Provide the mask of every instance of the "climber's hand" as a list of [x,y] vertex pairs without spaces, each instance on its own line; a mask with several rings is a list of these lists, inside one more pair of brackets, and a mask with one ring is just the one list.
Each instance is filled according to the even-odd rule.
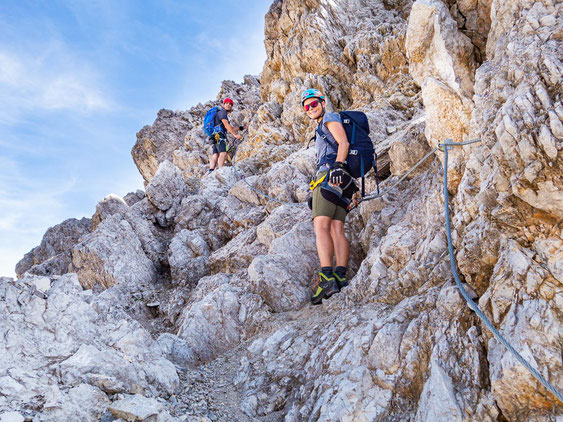
[[339,186],[343,181],[343,176],[345,175],[346,171],[344,167],[344,164],[340,162],[335,162],[332,169],[330,170],[330,174],[329,183],[333,185]]

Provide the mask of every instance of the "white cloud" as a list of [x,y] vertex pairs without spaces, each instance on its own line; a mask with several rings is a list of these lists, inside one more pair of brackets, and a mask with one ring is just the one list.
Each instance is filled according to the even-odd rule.
[[243,39],[233,39],[228,42],[228,53],[226,56],[226,66],[223,71],[224,74],[230,74],[243,76],[250,73],[257,75],[262,71],[266,57],[265,48],[262,41],[263,35],[252,34],[249,38]]
[[39,244],[45,232],[49,227],[64,221],[66,212],[62,196],[73,189],[76,183],[74,179],[50,181],[46,180],[41,182],[36,179],[32,181],[25,177],[15,161],[9,158],[0,156],[0,276],[14,276],[14,268],[16,263],[30,250]]
[[72,190],[76,183],[76,179],[56,180],[42,180],[35,178],[31,181],[17,168],[17,164],[10,159],[0,158],[0,232],[9,231],[19,234],[29,234],[36,233],[38,228],[46,228],[61,215],[64,210],[64,204],[61,197]]
[[0,46],[0,118],[3,123],[14,123],[30,112],[37,111],[70,110],[74,113],[86,113],[94,111],[112,109],[114,105],[110,97],[104,90],[100,75],[96,68],[89,63],[85,63],[74,57],[66,46],[58,41],[51,41],[45,45],[37,46],[36,50],[41,51],[40,55],[30,51],[14,51],[5,46]]
[[[197,34],[198,45],[196,55],[186,57],[186,78],[173,106],[177,108],[184,108],[193,106],[199,102],[204,102],[214,99],[218,93],[222,80],[233,80],[238,83],[242,82],[244,75],[252,74],[256,76],[261,73],[266,59],[266,54],[263,40],[264,36],[262,27],[255,28],[244,33],[239,33],[237,37],[226,37],[222,39],[218,39],[206,32]],[[207,72],[201,72],[199,68],[204,68]]]
[[7,54],[0,51],[0,83],[9,86],[13,86],[17,85],[23,70],[20,62],[16,60],[12,57]]
[[66,74],[58,77],[50,81],[41,93],[39,105],[47,109],[97,110],[108,108],[108,102],[103,96],[100,90],[78,79],[76,74]]
[[23,257],[23,255],[29,251],[22,247],[16,248],[9,246],[3,247],[5,246],[0,245],[0,277],[7,277],[16,278],[15,269],[15,263],[19,262]]

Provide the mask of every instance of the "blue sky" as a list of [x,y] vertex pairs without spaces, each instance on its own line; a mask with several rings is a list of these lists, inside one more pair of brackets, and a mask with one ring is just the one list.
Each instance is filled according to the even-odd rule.
[[15,276],[14,266],[30,249],[39,244],[46,229],[68,218],[91,217],[99,200],[109,193],[123,195],[142,187],[142,179],[132,160],[130,151],[136,140],[136,132],[147,124],[152,124],[159,109],[183,110],[216,97],[222,80],[229,79],[241,82],[244,74],[259,74],[266,58],[264,48],[264,16],[273,0],[226,1],[164,0],[89,0],[11,1],[3,0],[0,9],[0,276]]

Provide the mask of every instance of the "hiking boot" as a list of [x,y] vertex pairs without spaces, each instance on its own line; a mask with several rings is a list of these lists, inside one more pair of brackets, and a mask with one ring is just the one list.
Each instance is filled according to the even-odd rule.
[[318,280],[315,284],[312,289],[313,293],[311,300],[312,304],[317,305],[322,303],[322,298],[327,299],[331,297],[335,293],[339,292],[339,289],[334,277],[335,276],[328,276],[322,272],[319,272],[319,276]]
[[339,275],[338,273],[334,272],[333,275],[338,286],[339,290],[349,285],[348,281],[345,274]]

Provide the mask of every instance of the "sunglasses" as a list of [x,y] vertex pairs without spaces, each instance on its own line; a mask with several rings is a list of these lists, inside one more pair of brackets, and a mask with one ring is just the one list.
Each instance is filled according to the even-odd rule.
[[307,111],[311,108],[316,108],[319,104],[320,102],[316,100],[315,100],[310,103],[305,105],[304,106],[304,110]]

